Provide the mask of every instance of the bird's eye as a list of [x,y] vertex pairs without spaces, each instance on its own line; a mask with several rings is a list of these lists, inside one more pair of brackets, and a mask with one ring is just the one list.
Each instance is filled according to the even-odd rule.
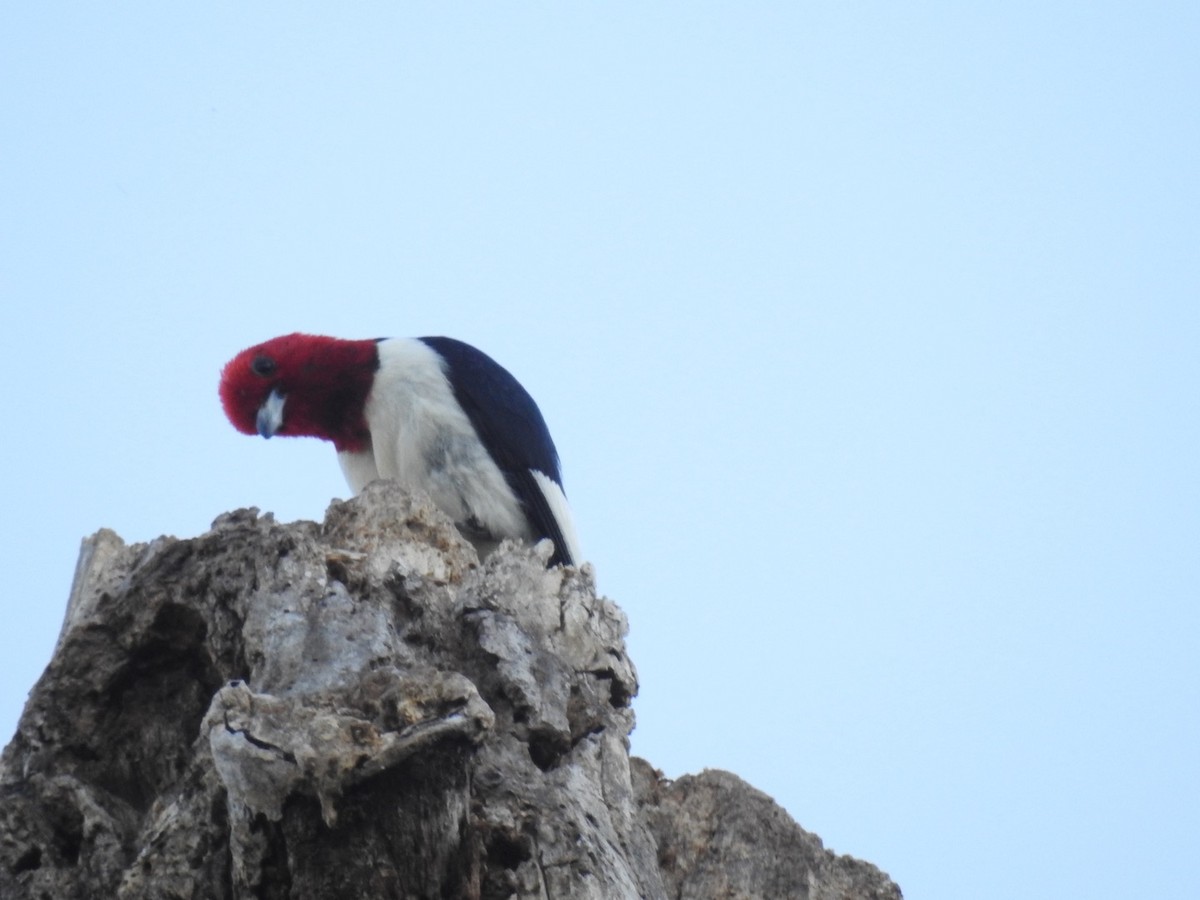
[[251,368],[254,373],[262,377],[268,377],[274,374],[277,368],[276,363],[272,358],[264,355],[259,355],[254,358],[251,364]]

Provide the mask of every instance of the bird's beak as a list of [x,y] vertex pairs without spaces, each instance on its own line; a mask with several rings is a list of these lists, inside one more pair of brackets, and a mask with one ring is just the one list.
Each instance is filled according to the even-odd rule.
[[277,389],[273,389],[257,412],[256,425],[258,433],[265,438],[270,438],[278,432],[283,423],[283,414],[286,397]]

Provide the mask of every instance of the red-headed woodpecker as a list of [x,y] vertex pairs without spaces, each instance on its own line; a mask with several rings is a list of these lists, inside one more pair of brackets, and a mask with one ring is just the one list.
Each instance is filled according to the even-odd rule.
[[219,392],[225,412],[238,431],[248,434],[318,437],[333,442],[350,489],[356,493],[375,478],[387,478],[426,492],[484,554],[504,537],[535,541],[548,536],[556,546],[552,563],[576,564],[581,561],[571,515],[562,486],[557,452],[541,413],[532,398],[511,374],[480,350],[448,337],[348,340],[294,333],[243,350],[223,368]]

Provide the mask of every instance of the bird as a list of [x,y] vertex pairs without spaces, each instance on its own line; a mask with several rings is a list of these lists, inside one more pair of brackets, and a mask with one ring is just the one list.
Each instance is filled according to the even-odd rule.
[[482,351],[450,337],[390,338],[352,340],[293,332],[250,347],[234,356],[221,370],[219,395],[226,416],[238,431],[249,435],[315,437],[332,442],[350,489],[355,495],[374,479],[393,479],[408,489],[422,488],[484,556],[505,538],[533,543],[548,537],[555,547],[549,565],[581,563],[578,540],[563,485],[558,454],[539,407],[514,376]]

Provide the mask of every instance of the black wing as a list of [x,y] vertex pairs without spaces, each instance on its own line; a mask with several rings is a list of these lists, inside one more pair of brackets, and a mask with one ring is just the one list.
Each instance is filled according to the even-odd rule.
[[446,374],[456,399],[466,413],[481,441],[500,469],[522,505],[537,538],[547,537],[553,541],[556,551],[550,563],[574,564],[561,528],[532,472],[539,471],[562,487],[558,455],[546,424],[534,400],[510,373],[487,355],[466,343],[448,337],[421,337],[421,341],[430,347],[446,361]]

